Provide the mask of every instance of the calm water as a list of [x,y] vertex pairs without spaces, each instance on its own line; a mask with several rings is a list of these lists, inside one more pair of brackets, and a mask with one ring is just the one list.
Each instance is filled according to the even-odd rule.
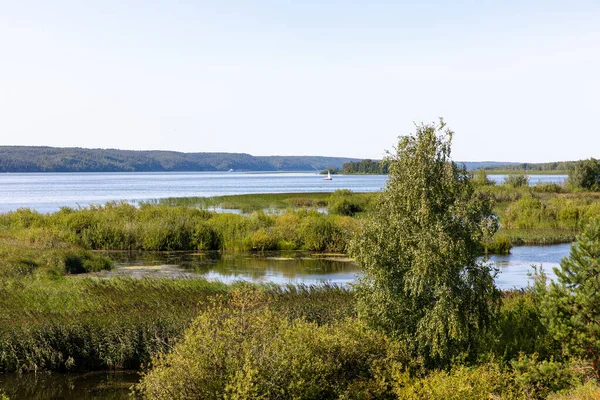
[[331,182],[322,180],[323,176],[312,173],[256,173],[200,172],[164,172],[159,173],[66,173],[0,174],[0,213],[24,207],[35,209],[41,212],[50,212],[58,210],[62,206],[86,206],[90,204],[103,204],[109,201],[137,201],[170,197],[212,196],[240,194],[301,192],[332,192],[337,189],[350,189],[354,191],[367,192],[381,191],[388,176],[370,175],[335,176]]
[[[567,180],[567,175],[528,175],[529,179],[529,184],[532,186],[539,184],[554,183],[558,184],[562,184]],[[502,184],[508,175],[493,175],[489,174],[488,178],[493,181],[497,184]]]
[[10,399],[45,400],[51,399],[72,400],[108,400],[127,399],[132,385],[138,382],[140,378],[137,372],[102,372],[80,373],[46,373],[17,375],[17,374],[0,375],[0,393],[4,392]]
[[[295,284],[313,285],[327,283],[342,285],[352,284],[360,272],[359,267],[349,259],[341,255],[312,254],[303,252],[274,252],[260,255],[252,254],[222,255],[217,252],[201,253],[175,252],[130,253],[124,252],[107,252],[109,256],[115,260],[117,266],[116,270],[90,274],[94,276],[109,277],[117,276],[187,278],[201,277],[224,282],[232,282],[241,280],[258,283]],[[490,257],[489,261],[501,271],[496,280],[497,286],[502,289],[525,288],[530,282],[528,275],[532,265],[541,265],[552,279],[552,268],[558,266],[561,259],[569,254],[570,244],[547,246],[526,246],[514,247],[509,255]]]
[[[43,212],[53,212],[64,206],[76,207],[92,204],[103,204],[109,201],[137,201],[170,197],[210,196],[240,194],[270,193],[317,192],[332,192],[337,189],[348,189],[358,192],[371,192],[383,190],[388,176],[378,175],[335,175],[332,181],[323,181],[322,176],[314,173],[246,173],[210,172],[162,172],[158,173],[18,173],[0,174],[0,213],[21,208],[30,208]],[[530,184],[554,182],[562,183],[566,177],[561,175],[530,175]],[[505,175],[489,175],[489,178],[501,183]]]

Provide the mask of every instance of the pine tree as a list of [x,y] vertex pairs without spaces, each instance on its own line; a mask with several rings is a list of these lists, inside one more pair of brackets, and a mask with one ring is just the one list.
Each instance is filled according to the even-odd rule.
[[546,275],[541,271],[537,271],[534,289],[539,303],[540,315],[550,334],[563,345],[567,353],[590,361],[597,378],[600,379],[600,218],[591,221],[577,238],[577,242],[572,245],[569,257],[562,260],[559,268],[554,268],[557,279],[546,285]]

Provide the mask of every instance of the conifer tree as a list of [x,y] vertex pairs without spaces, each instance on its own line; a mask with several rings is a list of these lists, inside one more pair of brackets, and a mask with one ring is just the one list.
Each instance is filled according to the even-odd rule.
[[577,238],[577,242],[572,245],[569,257],[563,259],[560,264],[560,268],[554,268],[557,279],[546,285],[546,274],[542,271],[537,272],[534,288],[539,303],[540,315],[550,334],[563,345],[567,353],[590,361],[597,378],[600,379],[600,218],[591,221]]

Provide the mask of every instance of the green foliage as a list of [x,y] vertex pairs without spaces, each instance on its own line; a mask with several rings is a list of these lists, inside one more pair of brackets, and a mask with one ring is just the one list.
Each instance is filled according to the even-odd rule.
[[562,193],[566,192],[566,190],[564,186],[554,183],[537,183],[537,184],[531,187],[531,188],[534,192],[541,193]]
[[505,362],[519,358],[521,354],[530,355],[536,354],[543,359],[548,359],[552,357],[560,357],[560,345],[549,336],[546,328],[541,322],[538,308],[530,291],[513,291],[504,293],[496,322],[491,330],[486,333],[482,346],[488,353],[483,352],[480,356],[484,359],[488,357]]
[[69,274],[75,274],[108,270],[112,269],[113,265],[111,260],[105,256],[91,253],[89,251],[80,250],[76,251],[71,251],[66,253],[64,258],[65,272]]
[[394,382],[396,398],[404,400],[474,400],[500,398],[504,399],[515,398],[510,389],[510,376],[498,364],[490,363],[473,368],[458,366],[450,371],[434,371],[425,377],[421,378],[411,378],[406,374],[398,376]]
[[600,398],[600,387],[596,380],[589,380],[583,385],[578,386],[570,390],[562,391],[561,393],[551,394],[549,395],[548,400],[596,400]]
[[481,332],[493,322],[498,292],[494,285],[492,267],[479,261],[480,242],[493,234],[497,227],[496,219],[492,217],[490,203],[485,197],[475,196],[466,171],[457,167],[450,159],[451,133],[441,121],[439,126],[419,125],[415,136],[401,137],[397,149],[397,154],[390,157],[389,181],[372,216],[366,219],[359,234],[352,245],[352,253],[363,271],[356,289],[359,315],[372,325],[408,342],[412,348],[414,357],[424,357],[432,365],[446,366],[455,357],[474,352]]
[[600,161],[591,157],[590,159],[578,161],[573,168],[569,171],[569,175],[567,181],[567,185],[572,189],[578,189],[594,191],[600,191]]
[[542,173],[546,174],[565,173],[572,169],[577,162],[568,161],[564,162],[536,163],[503,164],[486,167],[487,170],[494,173],[501,173],[506,171],[517,172],[525,171],[529,173]]
[[318,213],[312,213],[302,219],[300,227],[300,233],[303,243],[303,248],[308,250],[315,251],[343,252],[346,248],[346,244],[352,228],[353,222],[347,217],[327,217]]
[[328,201],[329,213],[348,216],[353,216],[358,213],[365,211],[368,207],[368,203],[371,196],[365,196],[361,194],[356,194],[347,189],[338,189],[332,193]]
[[486,172],[484,168],[480,168],[473,176],[472,179],[472,183],[477,186],[491,186],[496,185],[494,181],[489,179]]
[[139,368],[141,364],[147,364],[152,354],[169,347],[188,325],[207,299],[227,290],[226,285],[197,280],[190,281],[117,279],[106,280],[76,279],[45,280],[20,278],[22,279],[0,281],[0,371],[32,372],[45,370],[66,371],[103,370],[117,368]]
[[226,196],[202,197],[167,198],[151,201],[150,204],[156,204],[167,205],[175,207],[179,206],[196,207],[207,209],[218,207],[225,209],[231,209],[240,210],[245,213],[249,213],[254,211],[277,210],[282,210],[292,208],[301,208],[306,207],[310,208],[327,207],[327,200],[330,195],[330,193],[279,193],[257,194],[233,195]]
[[580,375],[572,368],[567,365],[549,360],[538,362],[536,355],[530,357],[524,356],[512,361],[511,364],[514,370],[516,387],[529,399],[546,399],[550,393],[570,388],[576,386],[580,383],[581,379]]
[[345,174],[384,174],[384,175],[388,173],[388,167],[387,163],[378,161],[373,161],[369,159],[365,159],[358,162],[347,162],[343,164],[342,171]]
[[[280,215],[272,215],[260,211],[247,215],[209,212],[182,206],[173,207],[146,203],[137,208],[127,203],[108,203],[103,206],[93,206],[76,210],[65,208],[53,214],[45,215],[25,210],[0,215],[0,230],[4,229],[12,235],[23,236],[22,241],[38,246],[53,247],[80,247],[92,250],[164,251],[197,250],[255,251],[301,249],[316,251],[344,251],[351,233],[355,230],[355,220],[343,216],[322,214],[314,210],[288,210]],[[370,196],[363,194],[333,196],[351,203],[351,209],[367,207]],[[31,256],[22,257],[25,262],[22,267],[28,267]]]
[[309,156],[255,156],[237,153],[185,153],[169,151],[139,151],[107,149],[58,148],[25,146],[0,146],[0,172],[122,172],[145,171],[227,171],[231,169],[257,171],[306,171],[331,167],[341,168],[343,163],[355,160],[350,158]]
[[571,249],[569,257],[562,260],[559,268],[554,269],[557,279],[546,286],[546,277],[542,270],[536,274],[537,281],[534,286],[539,299],[541,317],[549,332],[555,339],[563,343],[565,350],[570,354],[578,356],[590,361],[597,377],[600,379],[600,297],[598,293],[600,286],[600,219],[595,219],[586,226]]
[[525,187],[529,186],[529,177],[523,174],[514,175],[510,174],[512,175],[507,175],[505,179],[504,180],[504,184],[511,187],[516,188],[521,187]]
[[596,198],[592,197],[578,196],[574,197],[560,196],[554,196],[544,199],[538,195],[532,193],[523,195],[520,199],[508,205],[500,217],[503,227],[510,229],[553,229],[578,230],[585,226],[589,220],[600,215],[600,204]]
[[260,294],[250,289],[235,293],[226,305],[219,302],[200,314],[183,338],[168,354],[153,359],[153,370],[144,376],[138,387],[144,397],[155,399],[200,398],[212,399],[229,398],[262,398],[266,399],[287,398],[318,399],[359,398],[389,398],[389,383],[393,370],[406,359],[400,347],[381,334],[366,328],[356,321],[346,320],[330,325],[319,325],[299,319],[289,320],[260,305],[263,301]]
[[506,254],[510,253],[510,248],[511,250],[512,244],[511,239],[507,235],[499,234],[493,237],[491,241],[483,241],[484,254]]
[[[117,368],[138,368],[143,364],[148,364],[152,355],[170,348],[201,310],[205,309],[216,296],[226,296],[241,285],[228,285],[201,280],[137,279],[113,278],[106,280],[84,278],[51,280],[22,278],[0,280],[0,371],[72,371],[103,370]],[[352,294],[349,290],[333,286],[313,287],[253,287],[263,292],[262,300],[278,315],[289,319],[298,318],[320,325],[355,317],[356,313]]]
[[328,173],[332,175],[337,174],[341,172],[340,170],[334,167],[330,167],[326,169],[324,169],[321,171],[320,172],[321,175],[327,175]]

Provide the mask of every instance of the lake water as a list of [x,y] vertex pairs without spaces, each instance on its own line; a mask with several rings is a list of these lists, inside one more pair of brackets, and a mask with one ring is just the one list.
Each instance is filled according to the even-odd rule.
[[[218,252],[195,253],[191,252],[148,252],[144,253],[106,252],[116,263],[116,269],[87,275],[110,278],[120,276],[141,278],[148,277],[189,278],[199,277],[226,282],[244,281],[260,283],[317,285],[327,283],[345,286],[354,283],[360,271],[359,266],[343,255],[329,254],[313,254],[305,252],[276,252],[260,254],[222,254]],[[500,289],[526,288],[530,282],[528,274],[532,265],[541,265],[551,278],[553,278],[552,268],[558,266],[561,259],[569,254],[571,244],[561,244],[548,246],[524,246],[514,247],[509,255],[495,255],[490,257],[489,262],[500,270],[495,282]]]
[[[214,196],[240,194],[314,192],[332,192],[337,189],[349,189],[356,192],[373,192],[382,190],[388,177],[381,175],[334,175],[333,181],[323,181],[322,176],[314,173],[281,173],[267,172],[263,173],[211,172],[157,172],[155,173],[18,173],[0,174],[0,213],[23,208],[30,208],[42,212],[53,212],[64,206],[76,207],[122,200],[132,202],[170,197]],[[530,183],[562,183],[567,176],[561,175],[530,175]],[[490,179],[499,182],[503,181],[505,175],[489,175]]]
[[0,393],[6,394],[10,399],[45,400],[51,399],[72,400],[106,400],[129,399],[130,387],[140,380],[140,373],[125,371],[111,372],[65,373],[51,373],[25,374],[21,375],[15,374],[0,374]]

